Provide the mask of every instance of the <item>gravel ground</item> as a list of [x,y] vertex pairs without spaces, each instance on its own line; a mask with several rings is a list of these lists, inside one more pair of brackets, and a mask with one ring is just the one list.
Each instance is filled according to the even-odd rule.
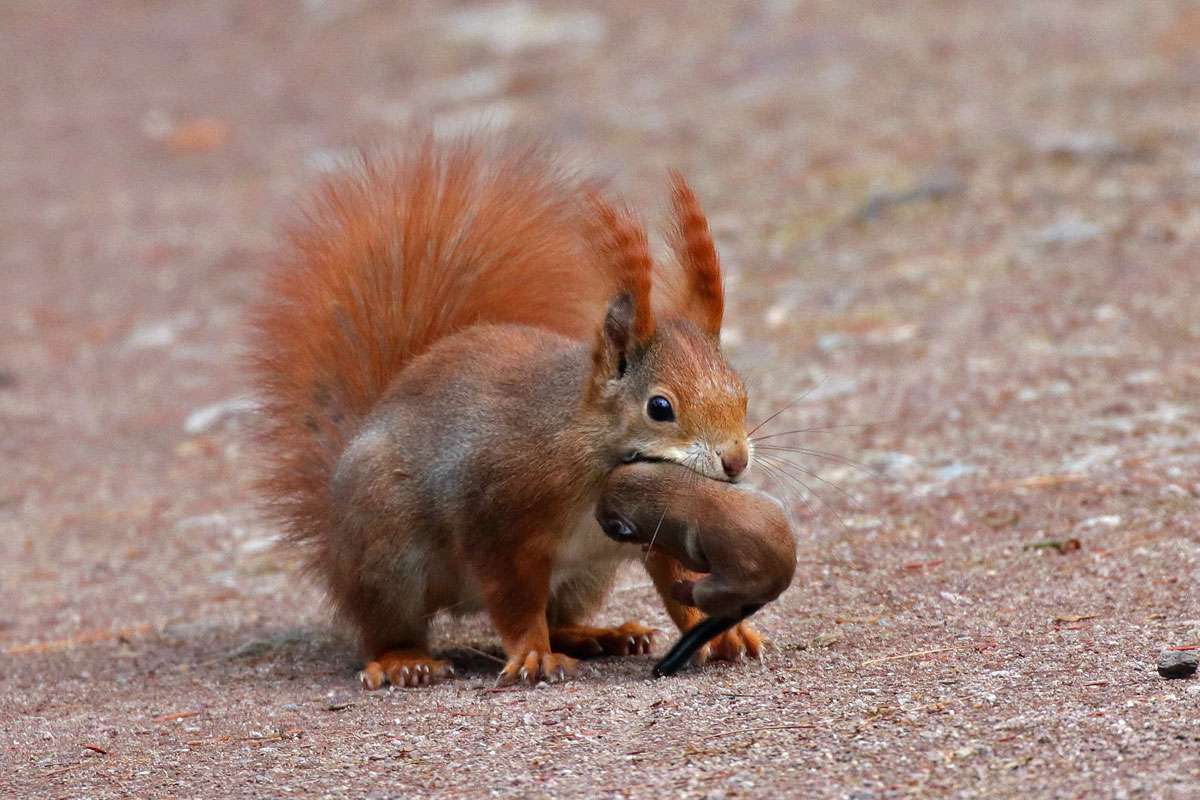
[[[303,3],[8,3],[0,7],[0,276],[0,796],[414,796],[1193,797],[1200,778],[1200,679],[1163,680],[1154,669],[1161,648],[1200,645],[1200,516],[1198,243],[1200,227],[1200,12],[1189,2],[943,2],[919,4],[806,2],[451,5],[310,0]],[[349,152],[423,119],[448,132],[485,121],[547,133],[649,208],[662,206],[667,165],[683,169],[706,202],[730,273],[729,352],[747,376],[756,420],[798,400],[766,430],[820,429],[777,440],[839,455],[832,459],[772,450],[797,462],[774,488],[791,499],[804,523],[796,585],[758,621],[775,646],[764,665],[717,665],[654,683],[648,657],[597,662],[595,675],[560,688],[492,691],[494,639],[482,620],[439,624],[438,642],[466,677],[427,691],[361,693],[351,646],[326,620],[318,590],[299,581],[248,491],[247,390],[236,369],[243,313],[294,199]],[[631,567],[602,615],[667,624],[646,578]]]

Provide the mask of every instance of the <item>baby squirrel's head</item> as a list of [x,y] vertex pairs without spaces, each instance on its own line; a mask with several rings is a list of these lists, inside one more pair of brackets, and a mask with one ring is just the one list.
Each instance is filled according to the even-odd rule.
[[618,459],[625,461],[667,461],[677,463],[707,477],[734,482],[746,473],[751,458],[746,429],[747,395],[742,381],[720,352],[719,337],[723,314],[723,289],[717,255],[704,217],[691,190],[679,175],[673,175],[674,227],[671,242],[683,275],[674,296],[666,299],[667,312],[656,316],[650,302],[652,264],[643,228],[630,213],[593,200],[598,217],[597,245],[624,288],[611,302],[593,352],[592,399],[610,411]]

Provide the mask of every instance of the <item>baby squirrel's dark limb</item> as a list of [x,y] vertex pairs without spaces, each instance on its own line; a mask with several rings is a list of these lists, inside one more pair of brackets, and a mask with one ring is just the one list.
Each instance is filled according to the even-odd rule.
[[724,633],[757,611],[762,605],[752,605],[745,608],[746,613],[739,617],[714,616],[706,618],[683,634],[667,653],[655,666],[652,672],[655,677],[664,677],[672,675],[690,661],[696,652],[712,639]]
[[[714,637],[718,637],[782,593],[792,581],[796,562],[794,538],[790,522],[779,503],[761,492],[719,481],[698,481],[676,464],[639,462],[618,467],[607,480],[595,514],[603,529],[611,538],[632,543],[653,544],[651,556],[658,566],[650,570],[661,593],[687,612],[680,626],[686,633],[656,669],[656,674],[671,674]],[[697,623],[697,609],[710,615]],[[692,579],[689,570],[704,574]]]

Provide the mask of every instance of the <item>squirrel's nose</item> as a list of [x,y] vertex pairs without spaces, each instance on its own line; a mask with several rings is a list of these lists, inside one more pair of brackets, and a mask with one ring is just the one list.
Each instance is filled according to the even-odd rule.
[[746,445],[742,442],[724,449],[721,453],[721,461],[724,472],[731,479],[735,478],[745,471],[748,464],[748,454]]

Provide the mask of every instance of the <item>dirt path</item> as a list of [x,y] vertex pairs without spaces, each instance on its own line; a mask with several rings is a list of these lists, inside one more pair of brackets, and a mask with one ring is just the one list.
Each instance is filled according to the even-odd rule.
[[[1152,667],[1160,647],[1200,644],[1200,446],[1200,271],[1200,16],[1185,2],[930,3],[903,17],[890,4],[786,2],[758,4],[636,3],[464,6],[352,2],[256,3],[11,3],[0,9],[0,278],[0,796],[468,796],[1189,797],[1200,780],[1200,681],[1162,681]],[[812,486],[811,509],[785,484],[805,522],[796,586],[759,620],[777,647],[765,665],[718,666],[651,683],[649,658],[597,663],[595,677],[562,688],[491,692],[493,639],[483,622],[441,627],[439,639],[467,676],[432,691],[361,693],[349,647],[325,623],[318,592],[298,581],[252,503],[238,357],[240,317],[294,198],[348,152],[422,118],[450,131],[483,119],[557,136],[646,206],[663,202],[665,166],[684,169],[708,205],[730,273],[729,351],[748,377],[758,420],[802,396],[769,430],[829,428],[777,440],[841,455],[866,467],[775,450],[823,479],[780,466]],[[631,568],[604,615],[665,622],[646,579]]]

